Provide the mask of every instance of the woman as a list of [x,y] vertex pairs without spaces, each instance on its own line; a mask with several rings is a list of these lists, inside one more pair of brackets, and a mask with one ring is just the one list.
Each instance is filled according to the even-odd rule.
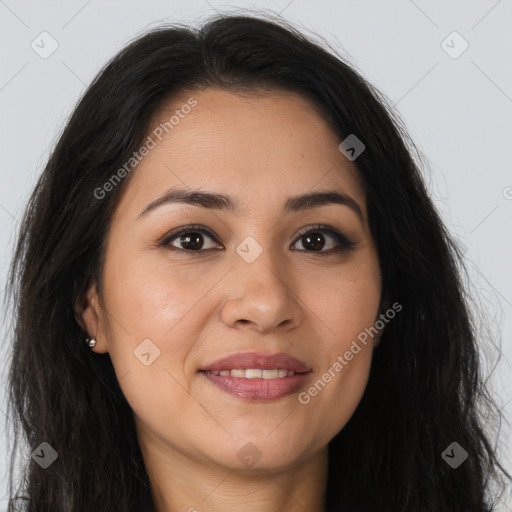
[[330,53],[279,20],[221,15],[198,30],[163,26],[130,43],[102,70],[85,93],[63,131],[27,207],[10,275],[16,318],[10,380],[11,406],[17,433],[27,437],[31,452],[23,486],[12,482],[13,501],[26,511],[276,511],[490,511],[496,497],[489,494],[490,484],[510,477],[497,459],[477,405],[497,414],[480,376],[476,335],[461,284],[462,259],[432,204],[409,148],[414,148],[400,122],[392,116],[383,97],[338,56]]

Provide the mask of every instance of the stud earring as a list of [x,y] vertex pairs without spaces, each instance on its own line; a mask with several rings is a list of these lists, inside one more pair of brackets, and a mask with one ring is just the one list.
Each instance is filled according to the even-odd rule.
[[96,344],[96,341],[93,337],[92,339],[88,338],[85,340],[88,346],[92,349]]

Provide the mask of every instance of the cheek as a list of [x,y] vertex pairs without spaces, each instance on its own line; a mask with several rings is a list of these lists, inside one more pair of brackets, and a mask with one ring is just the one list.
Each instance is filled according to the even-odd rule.
[[173,411],[186,410],[190,405],[190,397],[185,390],[184,362],[194,341],[192,336],[183,330],[187,323],[187,314],[198,301],[200,290],[188,287],[174,272],[171,282],[169,268],[146,260],[138,263],[125,254],[111,258],[105,283],[105,294],[108,298],[107,309],[108,320],[107,325],[108,349],[121,390],[137,417],[153,425],[168,425],[177,429],[181,423]]
[[373,327],[377,317],[381,293],[380,273],[376,258],[372,256],[367,259],[354,260],[354,264],[336,269],[336,275],[310,284],[306,294],[312,300],[309,304],[316,314],[318,330],[322,340],[321,348],[318,353],[320,362],[315,379],[299,398],[300,403],[311,410],[311,414],[318,422],[318,431],[326,434],[326,439],[336,434],[348,421],[356,409],[364,393],[369,375],[373,349]]
[[347,337],[334,338],[327,348],[323,358],[324,362],[315,374],[315,378],[306,389],[298,395],[298,400],[307,415],[311,432],[316,432],[316,445],[322,445],[329,442],[348,422],[357,408],[365,391],[369,376],[373,349],[370,342],[365,344],[357,341],[357,338]]
[[[169,268],[161,264],[156,264],[149,259],[138,258],[126,252],[113,251],[105,266],[105,295],[108,299],[106,307],[108,351],[114,367],[117,378],[125,396],[134,410],[154,410],[154,406],[162,396],[166,396],[168,406],[177,395],[164,391],[179,388],[178,382],[184,382],[183,371],[184,363],[193,341],[181,328],[187,323],[183,321],[199,299],[201,290],[188,286],[179,279],[179,272],[174,272],[171,281]],[[171,406],[174,411],[180,404],[176,403]]]
[[181,322],[198,304],[215,282],[216,276],[203,276],[199,279],[191,274],[190,269],[183,269],[178,265],[173,265],[161,256],[157,257],[142,254],[114,253],[104,274],[108,277],[105,283],[106,294],[109,298],[109,306],[116,321],[114,327],[124,337],[127,332],[133,341],[149,338],[157,342],[173,337],[172,333],[181,329]]
[[318,323],[325,335],[327,352],[332,355],[333,351],[344,351],[346,343],[357,337],[364,329],[373,325],[377,317],[381,294],[381,278],[378,263],[375,257],[370,253],[367,257],[363,254],[361,258],[355,256],[351,263],[321,274],[316,275],[316,279],[306,282],[303,294],[303,299],[314,312]]

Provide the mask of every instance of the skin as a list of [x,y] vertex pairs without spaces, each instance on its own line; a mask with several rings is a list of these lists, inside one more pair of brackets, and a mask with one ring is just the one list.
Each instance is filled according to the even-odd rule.
[[[307,404],[300,403],[296,393],[274,401],[254,402],[219,391],[198,372],[199,368],[231,353],[253,351],[266,353],[285,352],[305,362],[312,370],[304,392],[345,352],[364,329],[373,325],[379,313],[382,275],[367,221],[365,191],[354,166],[337,148],[341,140],[307,100],[297,94],[272,91],[265,94],[243,94],[209,89],[184,93],[170,101],[153,122],[156,127],[192,96],[199,102],[139,163],[114,213],[107,239],[102,297],[98,296],[96,284],[90,287],[82,317],[88,331],[97,341],[95,353],[109,353],[122,389],[133,410],[139,439],[158,512],[243,510],[260,512],[323,511],[327,469],[327,444],[343,427],[356,409],[367,383],[375,337]],[[243,206],[241,215],[179,203],[165,204],[138,218],[146,206],[174,187],[200,189],[232,196]],[[287,197],[322,190],[336,190],[352,197],[362,209],[363,221],[346,205],[332,204],[283,215],[282,208]],[[196,223],[213,230],[220,243],[204,234],[202,253],[180,252],[157,245],[172,229]],[[338,244],[330,234],[324,234],[324,247],[312,251],[298,231],[316,223],[325,223],[357,243],[355,249],[324,256],[318,254]],[[160,355],[146,367],[133,352],[147,337],[160,349]],[[263,250],[252,264],[239,257],[236,247],[250,235]],[[236,455],[250,441],[262,458],[252,467],[245,466]],[[178,235],[170,245],[185,250]]]

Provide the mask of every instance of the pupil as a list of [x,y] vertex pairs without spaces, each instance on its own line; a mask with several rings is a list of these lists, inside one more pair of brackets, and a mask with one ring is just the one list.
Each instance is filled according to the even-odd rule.
[[323,237],[321,234],[317,233],[312,235],[311,234],[305,235],[305,237],[307,241],[305,245],[310,247],[307,248],[314,249],[321,249],[324,245],[324,243],[322,239]]
[[201,235],[198,233],[191,233],[193,234],[182,235],[180,238],[181,243],[184,248],[189,249],[195,249],[195,244],[199,244],[198,250],[199,249],[201,248],[203,244],[201,240]]

